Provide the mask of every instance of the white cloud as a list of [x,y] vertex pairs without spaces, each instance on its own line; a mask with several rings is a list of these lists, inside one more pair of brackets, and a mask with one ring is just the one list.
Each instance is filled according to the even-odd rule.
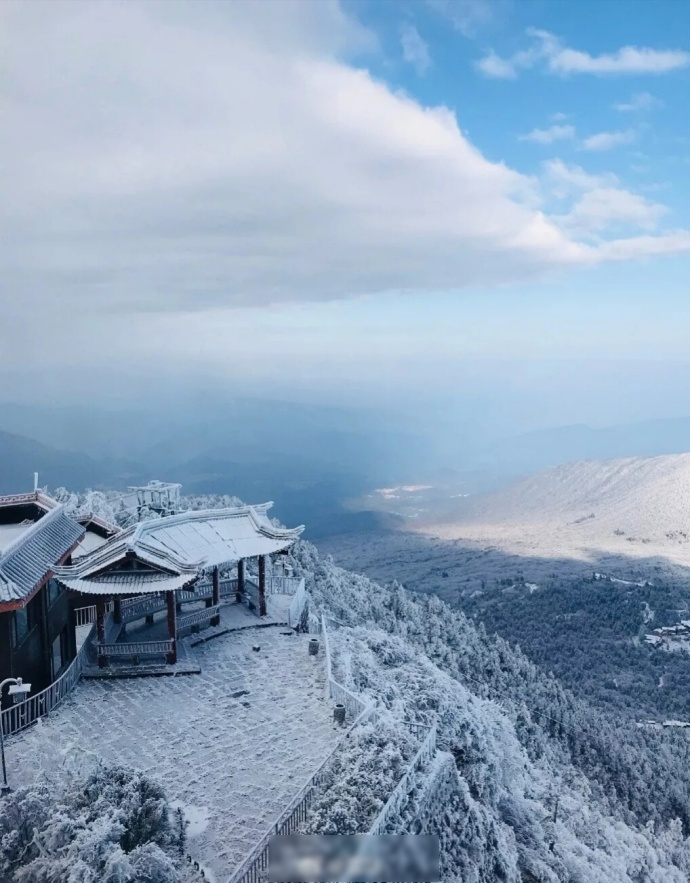
[[426,4],[429,8],[438,13],[451,23],[452,27],[467,37],[474,37],[481,28],[492,21],[500,4],[495,0],[426,0]]
[[631,237],[609,241],[601,244],[598,249],[600,256],[607,261],[665,256],[690,252],[690,232],[685,230],[679,230],[667,233],[662,236],[645,236]]
[[663,106],[663,102],[648,92],[635,93],[628,102],[616,103],[613,108],[621,112],[633,112],[649,110]]
[[624,233],[639,241],[639,237],[631,235],[640,230],[648,232],[656,230],[667,210],[665,206],[651,202],[621,186],[619,179],[613,173],[595,174],[588,173],[579,166],[569,165],[557,158],[544,163],[541,181],[546,201],[551,197],[561,201],[568,200],[569,206],[565,213],[551,215],[569,235],[595,240],[602,253],[611,254],[602,238],[602,234],[613,235]]
[[519,140],[526,141],[532,141],[537,143],[546,145],[554,143],[555,141],[574,138],[575,134],[575,128],[571,125],[554,125],[546,129],[540,129],[536,128],[527,134],[519,136]]
[[544,162],[542,179],[549,192],[558,198],[563,199],[574,194],[578,194],[582,191],[605,187],[617,186],[619,182],[617,176],[612,173],[598,174],[592,174],[577,166],[567,164],[560,159],[552,159]]
[[617,226],[632,227],[648,231],[654,231],[667,209],[660,204],[652,203],[640,196],[617,187],[598,187],[583,194],[563,220],[568,229],[578,235],[590,235],[608,231]]
[[492,50],[474,64],[475,66],[484,76],[495,79],[517,79],[519,68],[528,68],[532,67],[536,59],[535,55],[530,51],[522,52],[518,53],[507,59],[501,57]]
[[406,22],[401,27],[401,43],[404,60],[412,65],[420,76],[428,70],[431,65],[431,59],[428,45],[421,36],[415,27]]
[[589,151],[603,151],[634,142],[636,136],[633,130],[603,132],[592,135],[586,138],[582,142],[582,149]]
[[549,73],[565,76],[572,74],[610,75],[661,74],[690,66],[690,53],[679,50],[659,50],[629,46],[623,47],[612,53],[595,56],[588,53],[565,46],[558,37],[547,31],[529,27],[527,34],[535,40],[529,49],[518,52],[509,57],[504,58],[491,51],[476,63],[477,69],[486,76],[495,78],[514,79],[521,70],[539,67]]
[[[2,90],[4,133],[0,163],[6,175],[0,207],[0,255],[8,297],[0,327],[0,359],[21,358],[29,331],[34,344],[61,341],[65,357],[79,359],[79,348],[64,346],[63,336],[116,326],[110,320],[145,312],[155,316],[347,298],[387,291],[434,291],[509,283],[600,260],[606,253],[570,231],[541,205],[538,184],[501,163],[490,162],[466,139],[450,109],[424,107],[345,61],[350,55],[375,46],[375,39],[344,16],[337,4],[317,0],[304,15],[305,0],[235,4],[104,2],[97,4],[8,4],[3,11],[7,43]],[[663,248],[643,241],[641,249]]]

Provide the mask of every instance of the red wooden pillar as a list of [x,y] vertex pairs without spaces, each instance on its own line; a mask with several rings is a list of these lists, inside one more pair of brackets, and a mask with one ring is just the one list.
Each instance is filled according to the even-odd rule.
[[[97,634],[97,641],[98,645],[103,645],[106,641],[105,625],[106,607],[106,597],[99,594],[96,598],[96,612]],[[108,664],[108,657],[99,651],[98,654],[98,661],[99,667],[106,667]]]
[[[219,571],[218,567],[214,567],[212,574],[212,606],[218,606],[220,603],[220,584]],[[213,626],[217,626],[220,621],[220,617],[218,613],[209,623]]]
[[115,624],[122,624],[122,600],[120,596],[114,596],[114,602],[113,619]]
[[267,612],[266,605],[266,556],[262,555],[258,557],[258,571],[259,593],[259,616],[265,616]]
[[240,559],[237,564],[237,586],[236,601],[239,603],[243,602],[245,586],[245,563],[243,559]]
[[176,626],[177,614],[175,592],[172,590],[166,592],[167,625],[169,637],[172,642],[172,650],[167,654],[166,661],[169,664],[175,664],[177,660],[176,631]]

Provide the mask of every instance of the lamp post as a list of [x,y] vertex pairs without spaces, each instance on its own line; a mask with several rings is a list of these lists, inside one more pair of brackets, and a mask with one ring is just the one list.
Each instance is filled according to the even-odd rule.
[[[7,678],[0,683],[0,705],[1,703],[2,693],[6,685],[10,683],[9,694],[12,695],[15,702],[31,690],[31,684],[24,683],[21,678]],[[6,765],[4,745],[4,723],[1,710],[0,713],[0,752],[2,756],[2,764],[3,782],[0,788],[0,794],[5,795],[11,791],[7,781]]]

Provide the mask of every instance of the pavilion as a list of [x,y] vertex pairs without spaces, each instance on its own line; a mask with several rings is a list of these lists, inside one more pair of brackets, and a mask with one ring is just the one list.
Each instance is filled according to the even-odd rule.
[[[249,602],[262,617],[266,615],[266,582],[267,560],[273,554],[287,551],[305,528],[286,529],[275,527],[266,514],[273,503],[261,505],[187,512],[142,522],[105,539],[103,543],[68,566],[55,567],[55,577],[62,586],[74,592],[95,597],[98,665],[105,668],[113,657],[165,654],[167,664],[177,663],[177,638],[184,628],[197,628],[203,624],[217,625],[220,618],[221,572],[236,566],[237,578],[223,581],[226,592],[233,593],[238,602]],[[154,612],[166,609],[167,640],[127,642],[118,640],[127,622],[146,617],[152,624]],[[178,617],[184,603],[203,601],[206,608]],[[255,584],[246,576],[246,563],[253,559],[258,563],[258,580]],[[206,591],[208,575],[211,579],[210,594]]]

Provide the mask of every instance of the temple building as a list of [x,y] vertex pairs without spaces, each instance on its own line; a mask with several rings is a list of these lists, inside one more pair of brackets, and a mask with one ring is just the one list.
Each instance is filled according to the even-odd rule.
[[76,652],[74,629],[71,625],[68,595],[54,577],[55,570],[68,562],[88,533],[86,527],[68,516],[62,506],[40,492],[25,494],[0,497],[0,679],[7,677],[21,677],[32,684],[32,689],[41,690],[56,680],[73,659]]
[[[189,511],[139,523],[108,538],[91,551],[54,570],[55,576],[62,589],[90,598],[95,605],[97,662],[100,669],[125,660],[139,665],[142,658],[163,656],[169,666],[178,662],[178,638],[205,625],[217,625],[220,620],[221,594],[250,608],[261,618],[267,614],[267,563],[272,555],[286,551],[302,533],[303,527],[288,529],[274,527],[267,515],[271,502],[262,505],[200,511]],[[141,628],[135,641],[128,637],[128,626],[142,620],[154,627],[154,614],[165,610],[165,629],[156,634],[153,628],[147,636]],[[256,580],[248,576],[247,567],[256,564]]]
[[[31,697],[21,705],[26,720],[39,716],[57,703],[83,671],[113,675],[134,668],[141,674],[157,665],[159,674],[178,671],[179,640],[206,627],[220,625],[221,617],[251,625],[255,618],[296,626],[305,610],[304,581],[276,573],[272,562],[287,551],[304,530],[275,527],[267,515],[272,504],[178,513],[144,521],[124,530],[94,514],[70,515],[60,503],[37,490],[32,493],[0,497],[0,678],[19,677],[32,685]],[[14,719],[5,721],[7,732],[27,724]]]

